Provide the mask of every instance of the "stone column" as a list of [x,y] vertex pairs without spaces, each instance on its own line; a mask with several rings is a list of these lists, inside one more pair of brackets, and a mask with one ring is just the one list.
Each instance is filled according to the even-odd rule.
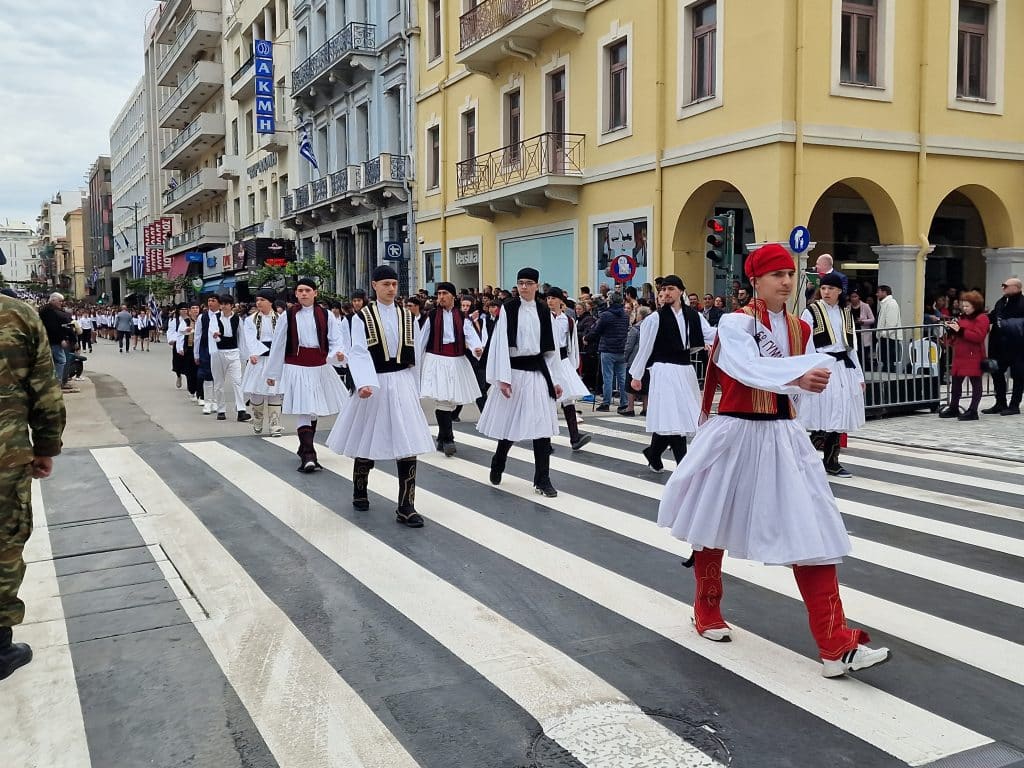
[[893,296],[900,305],[902,323],[906,326],[923,323],[923,297],[917,297],[918,277],[923,281],[925,265],[925,259],[918,260],[919,245],[885,245],[874,246],[870,249],[878,256],[879,266],[876,288],[880,285],[887,285],[892,288]]
[[1002,295],[1001,283],[1008,277],[1016,277],[1024,279],[1024,248],[1007,247],[995,249],[986,249],[982,251],[986,264],[985,298],[987,307],[991,308]]

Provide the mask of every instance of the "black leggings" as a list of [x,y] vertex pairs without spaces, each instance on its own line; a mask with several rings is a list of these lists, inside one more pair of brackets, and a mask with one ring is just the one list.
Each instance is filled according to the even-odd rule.
[[[969,378],[971,386],[971,403],[968,410],[972,412],[977,412],[982,396],[982,376],[973,376]],[[952,386],[950,399],[950,403],[953,408],[958,408],[963,389],[963,383],[966,377],[962,376],[952,376]]]
[[129,351],[130,345],[130,341],[132,337],[132,331],[127,331],[117,330],[117,338],[120,350],[122,347],[125,352]]

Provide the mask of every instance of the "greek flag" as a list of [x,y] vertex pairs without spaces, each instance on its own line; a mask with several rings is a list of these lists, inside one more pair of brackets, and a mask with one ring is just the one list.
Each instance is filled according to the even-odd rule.
[[144,259],[144,255],[140,253],[134,253],[132,259],[132,274],[134,279],[140,279],[143,277],[145,264]]
[[310,162],[309,163],[319,172],[319,167],[315,155],[314,148],[309,135],[308,127],[304,125],[301,130],[299,146],[299,153]]
[[148,307],[150,311],[151,318],[158,327],[162,326],[162,319],[160,309],[154,296],[151,292],[148,297]]

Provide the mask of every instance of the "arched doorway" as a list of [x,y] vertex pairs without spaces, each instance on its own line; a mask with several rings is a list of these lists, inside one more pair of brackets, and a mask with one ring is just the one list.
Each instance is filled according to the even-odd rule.
[[674,273],[682,276],[690,290],[714,293],[725,297],[732,288],[726,271],[715,268],[707,258],[707,222],[710,217],[731,211],[734,215],[735,225],[733,245],[738,273],[741,277],[745,255],[744,244],[756,241],[754,220],[750,207],[740,191],[729,182],[722,180],[713,180],[705,183],[692,193],[683,207],[676,222],[672,244],[672,261],[664,265],[665,274]]

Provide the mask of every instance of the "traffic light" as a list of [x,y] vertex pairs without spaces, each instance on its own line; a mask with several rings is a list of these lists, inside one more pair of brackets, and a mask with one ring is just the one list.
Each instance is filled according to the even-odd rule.
[[707,221],[708,234],[706,239],[708,244],[707,257],[717,267],[726,267],[729,253],[729,238],[731,234],[731,216],[723,214],[714,216]]

